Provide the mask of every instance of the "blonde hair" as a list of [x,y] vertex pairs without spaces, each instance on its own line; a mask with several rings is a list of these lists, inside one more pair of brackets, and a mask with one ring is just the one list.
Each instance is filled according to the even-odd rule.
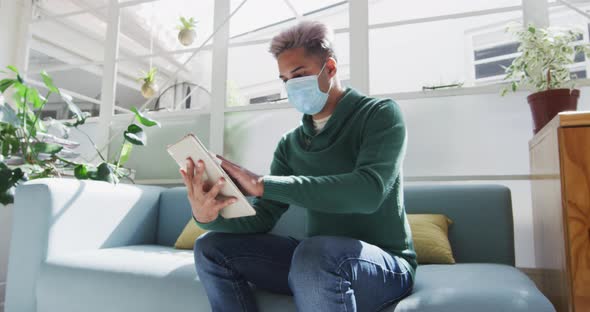
[[272,38],[269,50],[276,59],[283,52],[290,49],[303,47],[308,55],[314,55],[319,57],[323,61],[330,57],[336,58],[332,40],[333,35],[330,29],[325,24],[314,21],[305,21],[284,30],[276,36]]

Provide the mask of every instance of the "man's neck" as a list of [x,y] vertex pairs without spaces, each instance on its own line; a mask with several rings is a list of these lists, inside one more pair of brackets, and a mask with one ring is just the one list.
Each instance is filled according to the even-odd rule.
[[331,90],[329,95],[325,106],[322,111],[312,116],[312,119],[315,120],[321,119],[330,116],[332,114],[345,92],[345,89],[339,85],[335,85],[333,89]]

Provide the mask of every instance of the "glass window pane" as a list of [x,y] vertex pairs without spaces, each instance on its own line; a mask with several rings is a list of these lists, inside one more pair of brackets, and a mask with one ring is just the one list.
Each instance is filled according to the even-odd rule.
[[[45,0],[41,1],[34,1],[33,3],[35,7],[34,11],[36,14],[36,18],[43,18],[58,15],[72,13],[84,10],[92,9],[107,6],[109,0]],[[104,9],[106,12],[106,8]]]
[[[189,0],[160,0],[143,3],[136,5],[124,7],[121,11],[120,41],[119,56],[124,57],[148,54],[174,50],[199,47],[213,32],[213,22],[214,0],[193,1]],[[194,28],[196,36],[192,44],[185,46],[179,40],[180,31],[177,27],[181,25],[180,17],[193,18],[197,21]]]
[[497,0],[493,1],[479,0],[462,0],[440,1],[423,0],[413,1],[387,0],[379,0],[377,1],[371,1],[369,7],[369,23],[373,24],[390,22],[444,15],[470,12],[491,9],[521,5],[521,0]]
[[[72,96],[74,102],[79,106],[81,110],[89,113],[93,116],[98,116],[99,112],[99,104],[101,96],[102,74],[102,66],[97,65],[95,66],[88,66],[81,68],[75,68],[64,70],[50,71],[48,74],[52,77],[54,85],[62,90],[62,92]],[[72,113],[68,110],[67,103],[60,97],[54,94],[51,94],[41,116],[45,117],[49,116],[56,119],[67,119],[73,117]],[[39,72],[33,72],[29,71],[26,78],[42,83],[43,80]],[[36,86],[40,93],[44,95],[48,91],[43,87]]]
[[[151,66],[157,69],[155,79],[158,89],[148,106],[150,110],[206,109],[210,106],[212,50],[204,48],[191,58],[196,48],[200,47],[213,32],[213,21],[214,1],[160,0],[124,7],[121,11],[121,20],[118,73],[117,105],[126,108],[143,106],[146,101],[141,94],[140,89],[143,84],[142,78]],[[192,44],[183,45],[179,39],[180,31],[177,27],[181,25],[180,16],[187,19],[194,18],[196,22],[194,29],[196,36]],[[189,39],[190,35],[184,34],[182,38]],[[185,65],[188,58],[192,59]],[[180,72],[175,74],[180,67]]]
[[[249,0],[235,15],[230,22],[230,38],[232,43],[254,40],[269,39],[280,31],[299,22],[296,18],[294,12],[282,1]],[[331,28],[335,30],[348,27],[348,3],[345,1],[290,1],[294,6],[298,13],[302,15],[306,20],[317,20],[326,24]],[[232,8],[235,8],[241,1],[232,1]],[[260,14],[261,11],[268,12],[273,12],[273,14]]]
[[[248,0],[230,20],[230,37],[235,38],[243,36],[248,33],[255,31],[267,31],[267,28],[271,28],[291,19],[295,19],[294,13],[289,8],[284,1]],[[244,1],[242,0],[231,0],[231,13]]]
[[[555,4],[549,8],[549,13],[550,25],[553,26],[571,28],[587,34],[585,35],[587,38],[588,26],[589,20],[585,17],[569,8],[566,7],[560,4]],[[587,11],[590,9],[590,3],[577,1],[573,4],[582,10]]]
[[333,7],[345,4],[348,1],[334,0],[288,0],[294,7],[299,14],[304,15],[316,12],[321,10],[325,10]]
[[[370,92],[376,94],[399,92],[419,91],[426,87],[432,87],[456,84],[461,84],[465,86],[472,86],[476,84],[476,65],[490,61],[482,59],[476,61],[475,56],[479,51],[513,42],[512,37],[505,33],[506,24],[515,21],[521,21],[522,17],[521,11],[511,12],[481,16],[382,28],[371,29],[369,34]],[[497,64],[491,68],[483,70],[484,74],[498,74],[501,67]]]
[[[178,53],[155,57],[151,59],[152,66],[158,69],[155,80],[158,87],[153,99],[148,106],[150,110],[161,110],[172,111],[186,109],[208,109],[211,104],[211,72],[212,68],[211,51],[203,50],[196,54],[184,68],[183,63],[189,58],[192,53]],[[117,105],[128,109],[133,106],[140,107],[147,101],[141,94],[141,88],[144,82],[139,80],[150,68],[150,57],[122,59],[118,64],[117,91]],[[183,68],[175,77],[174,74],[178,68]]]
[[101,62],[104,58],[104,43],[106,31],[106,14],[103,9],[94,13],[89,13],[79,14],[54,20],[34,20],[31,25],[31,48],[39,52],[57,59],[64,63],[71,64],[79,64],[91,62]]

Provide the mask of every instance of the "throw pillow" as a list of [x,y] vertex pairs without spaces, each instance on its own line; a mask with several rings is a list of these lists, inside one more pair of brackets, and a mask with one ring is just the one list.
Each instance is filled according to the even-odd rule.
[[448,226],[452,224],[452,220],[441,214],[408,214],[408,218],[412,232],[412,235],[418,263],[423,264],[454,264],[455,262],[450,243],[448,239]]

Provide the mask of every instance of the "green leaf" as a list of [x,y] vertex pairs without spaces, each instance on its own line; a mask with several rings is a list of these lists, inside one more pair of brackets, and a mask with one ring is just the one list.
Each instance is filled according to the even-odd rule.
[[513,81],[511,85],[511,88],[514,93],[517,89],[517,83]]
[[133,124],[132,124],[128,126],[128,129],[124,132],[124,136],[126,140],[135,145],[146,145],[146,140],[147,140],[142,128],[137,125]]
[[12,203],[14,198],[11,191],[10,191],[13,187],[17,185],[20,180],[24,177],[24,174],[20,168],[17,168],[13,170],[9,168],[3,163],[1,163],[0,170],[0,203],[5,204]]
[[14,203],[14,196],[7,191],[5,192],[0,192],[0,203],[4,205],[8,205]]
[[529,26],[528,29],[529,32],[533,34],[537,33],[536,32],[536,31],[535,27],[531,26]]
[[27,94],[28,88],[24,85],[20,83],[15,83],[14,86],[14,91],[13,98],[14,98],[17,109],[18,110],[25,110],[23,109],[29,110],[26,106],[26,101],[25,97]]
[[60,93],[59,89],[56,87],[55,86],[51,77],[44,71],[40,73],[42,74],[41,75],[45,85],[51,92],[58,94]]
[[11,65],[7,66],[7,68],[17,74],[19,74],[19,73],[15,66]]
[[89,178],[88,174],[89,174],[88,170],[87,165],[83,164],[78,164],[74,169],[74,174],[76,178],[82,180],[87,179]]
[[37,142],[33,144],[33,150],[37,152],[38,153],[55,154],[62,150],[63,146],[57,144],[42,142]]
[[10,182],[11,184],[15,185],[19,182],[18,181],[22,179],[24,175],[24,172],[19,168],[14,168],[16,169],[12,170],[12,178],[11,176]]
[[21,83],[24,83],[24,81],[20,75],[20,74],[16,68],[17,67],[15,67],[11,65],[7,66],[8,70],[9,69],[15,73],[16,73],[16,77],[18,78],[15,80]]
[[17,81],[15,79],[11,79],[7,78],[0,81],[0,92],[3,93],[11,86]]
[[108,163],[104,162],[97,167],[97,168],[96,172],[93,172],[89,175],[91,179],[96,180],[103,181],[111,183],[115,183],[119,181],[113,173],[113,171]]
[[152,119],[142,114],[142,113],[138,111],[136,107],[131,107],[131,111],[132,111],[135,113],[136,117],[137,120],[143,125],[147,127],[152,127],[152,126],[156,125],[161,128],[161,124],[159,122]]
[[130,155],[134,145],[129,142],[124,142],[121,150],[121,154],[119,158],[119,165],[122,166],[128,161]]
[[27,96],[28,100],[32,103],[34,108],[38,109],[42,107],[45,101],[45,99],[41,96],[39,94],[37,89],[35,88],[29,88],[29,91]]

